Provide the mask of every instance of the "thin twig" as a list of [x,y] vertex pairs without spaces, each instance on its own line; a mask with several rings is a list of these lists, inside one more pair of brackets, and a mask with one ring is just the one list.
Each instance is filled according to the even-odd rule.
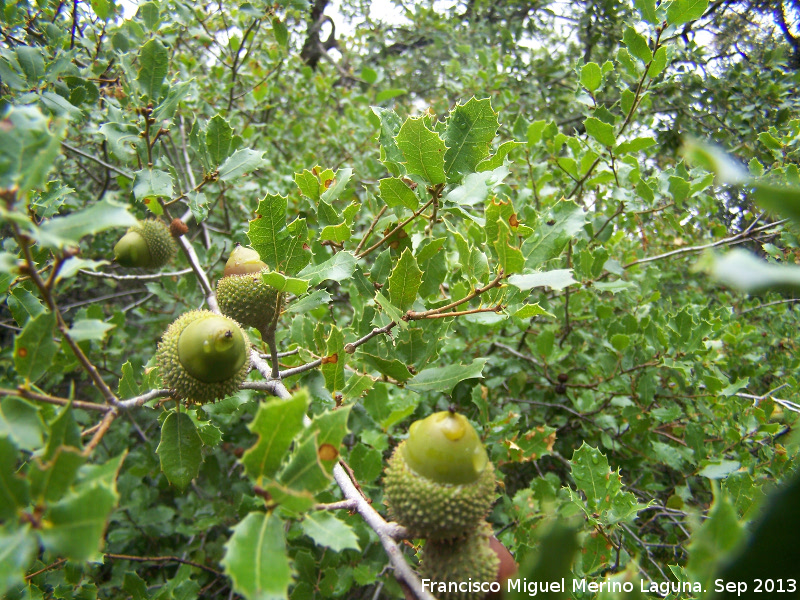
[[136,275],[122,275],[111,273],[90,271],[83,269],[79,269],[78,273],[93,277],[110,279],[118,281],[136,281],[155,280],[167,277],[172,277],[184,275],[192,272],[192,268],[188,268],[178,271]]
[[62,147],[71,152],[93,161],[109,170],[114,172],[133,181],[134,177],[133,174],[120,168],[114,166],[92,155],[86,153],[79,149],[72,146],[65,142],[61,142]]
[[133,561],[134,562],[175,562],[195,567],[206,571],[220,577],[224,577],[223,573],[203,564],[187,560],[174,556],[158,556],[154,557],[126,555],[120,554],[105,553],[104,557],[112,559]]

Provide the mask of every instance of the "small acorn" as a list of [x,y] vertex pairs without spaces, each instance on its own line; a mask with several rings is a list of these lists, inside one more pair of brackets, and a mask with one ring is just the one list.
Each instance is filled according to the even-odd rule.
[[480,600],[486,597],[490,584],[499,580],[501,560],[492,545],[493,534],[491,526],[482,520],[478,525],[462,539],[456,540],[433,541],[428,540],[422,550],[421,563],[421,577],[434,582],[431,591],[439,600]]
[[159,345],[156,360],[161,369],[161,376],[165,385],[174,391],[176,397],[200,403],[205,403],[229,396],[236,392],[250,369],[250,349],[247,334],[238,323],[227,317],[205,310],[195,310],[184,314],[171,324],[165,332]]
[[159,268],[165,265],[174,257],[177,251],[177,247],[168,226],[158,220],[149,219],[140,222],[128,229],[127,233],[118,241],[114,248],[115,259],[121,266],[128,267]]
[[254,327],[262,332],[272,324],[277,314],[279,314],[283,303],[283,294],[263,282],[260,274],[268,269],[255,250],[238,246],[232,252],[226,264],[222,277],[217,283],[216,290],[218,302],[222,313],[234,319],[242,325]]
[[385,478],[385,499],[391,517],[408,529],[411,536],[433,540],[453,539],[466,535],[486,516],[494,499],[495,485],[494,469],[475,430],[464,416],[451,411],[442,411],[411,424],[408,438],[397,447],[388,463]]

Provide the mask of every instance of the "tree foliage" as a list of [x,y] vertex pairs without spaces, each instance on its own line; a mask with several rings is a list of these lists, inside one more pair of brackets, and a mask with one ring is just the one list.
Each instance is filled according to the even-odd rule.
[[[715,573],[777,579],[789,591],[791,554],[765,562],[763,547],[783,541],[798,496],[796,480],[769,501],[763,499],[791,478],[797,454],[798,320],[800,204],[797,3],[651,0],[558,3],[509,0],[406,4],[397,24],[376,18],[367,2],[341,1],[347,32],[335,27],[327,0],[204,4],[144,1],[128,16],[114,1],[4,3],[0,55],[0,295],[0,592],[11,598],[183,598],[235,594],[250,599],[424,597],[415,573],[418,543],[382,517],[382,466],[414,420],[452,405],[477,425],[501,483],[489,521],[529,578],[661,582],[700,582],[683,597],[712,597]],[[274,334],[250,329],[254,368],[238,393],[213,404],[186,405],[164,390],[154,352],[164,329],[180,315],[201,305],[217,311],[213,285],[235,243],[253,247],[268,266],[264,281],[289,295]],[[171,223],[182,252],[157,274],[113,263],[113,246],[128,227],[147,217]]]

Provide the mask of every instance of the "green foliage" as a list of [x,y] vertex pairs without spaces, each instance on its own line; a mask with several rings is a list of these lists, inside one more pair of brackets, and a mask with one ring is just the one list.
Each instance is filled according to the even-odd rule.
[[[292,1],[211,7],[168,1],[141,3],[133,15],[117,3],[5,3],[0,56],[0,596],[182,598],[238,594],[246,598],[403,598],[401,562],[418,569],[418,555],[406,544],[387,554],[391,527],[382,528],[383,466],[414,420],[452,406],[475,424],[502,483],[488,522],[523,566],[519,577],[610,582],[701,582],[704,590],[684,597],[711,598],[715,577],[788,578],[795,561],[788,550],[773,561],[770,547],[788,548],[797,490],[798,302],[800,250],[800,104],[796,92],[798,54],[791,33],[800,15],[792,3],[710,3],[705,0],[549,2],[406,3],[405,22],[389,24],[352,0],[337,5],[350,24],[319,40],[333,6]],[[167,325],[191,309],[216,307],[212,286],[234,243],[252,247],[269,267],[263,281],[288,295],[274,334],[249,330],[254,368],[235,394],[201,406],[182,406],[163,385],[155,347]],[[126,228],[152,214],[173,225],[182,253],[159,273],[120,269],[111,250]],[[577,599],[622,597],[608,590],[573,594]],[[272,379],[273,350],[282,379]]]

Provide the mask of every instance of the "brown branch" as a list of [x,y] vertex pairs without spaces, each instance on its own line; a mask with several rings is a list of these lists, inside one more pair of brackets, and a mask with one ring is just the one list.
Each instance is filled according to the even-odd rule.
[[734,243],[744,241],[753,234],[787,223],[788,219],[778,221],[755,228],[753,227],[754,223],[749,227],[743,231],[727,238],[706,244],[697,246],[692,246],[675,250],[658,255],[635,260],[623,266],[623,269],[627,269],[635,265],[654,261],[683,254],[699,252],[708,249]]
[[369,227],[365,233],[362,239],[357,246],[354,252],[355,255],[358,255],[366,241],[368,240],[382,215],[385,213],[388,208],[388,205],[384,205],[376,215],[373,220]]
[[31,391],[20,387],[16,389],[10,389],[0,388],[0,396],[15,397],[62,406],[70,405],[74,408],[91,411],[102,412],[107,412],[112,409],[109,405],[103,404],[97,404],[83,401],[67,399]]
[[477,288],[467,296],[459,300],[438,308],[422,312],[408,311],[404,317],[405,320],[414,320],[426,318],[430,315],[443,313],[448,311],[469,301],[491,289],[500,286],[501,282],[505,275],[502,269],[499,269],[497,275],[493,281],[481,288]]
[[97,446],[107,432],[113,422],[119,414],[119,408],[113,407],[105,414],[103,418],[89,443],[84,447],[83,456],[88,457]]
[[33,573],[25,576],[24,579],[28,581],[37,576],[41,574],[51,570],[59,567],[68,561],[64,558],[63,558],[57,560],[44,568],[40,569]]
[[455,317],[480,313],[490,312],[494,312],[496,313],[502,311],[504,307],[500,305],[489,307],[482,307],[468,310],[445,313],[440,313],[428,314],[421,316],[408,317],[408,320],[416,320],[431,319]]
[[357,258],[361,258],[369,254],[373,251],[378,248],[384,243],[393,235],[407,224],[417,217],[429,206],[434,202],[434,197],[423,206],[412,214],[413,215],[400,223],[388,233],[383,236],[380,240],[370,247],[359,254],[355,254]]
[[206,571],[220,577],[224,577],[223,573],[203,564],[187,560],[174,556],[160,556],[154,557],[140,556],[136,556],[119,554],[105,553],[104,557],[112,559],[133,561],[134,562],[175,562],[195,567]]
[[30,249],[30,239],[21,233],[17,224],[12,222],[11,226],[14,238],[21,249],[26,262],[26,270],[31,280],[38,289],[49,309],[56,318],[56,324],[62,336],[94,384],[108,403],[114,405],[118,402],[117,397],[104,381],[95,367],[89,360],[71,336],[67,325],[62,316],[53,296],[52,291],[42,279],[34,261]]

